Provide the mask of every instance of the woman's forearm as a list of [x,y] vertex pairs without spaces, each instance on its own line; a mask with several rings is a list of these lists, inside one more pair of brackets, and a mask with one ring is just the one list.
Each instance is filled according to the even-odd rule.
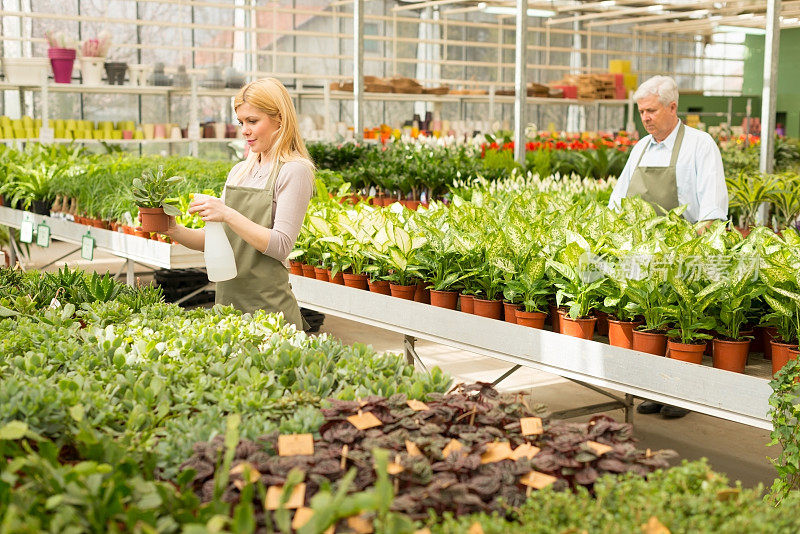
[[169,236],[171,239],[188,248],[200,251],[204,251],[205,237],[205,231],[202,229],[190,229],[178,225],[171,229],[165,235]]

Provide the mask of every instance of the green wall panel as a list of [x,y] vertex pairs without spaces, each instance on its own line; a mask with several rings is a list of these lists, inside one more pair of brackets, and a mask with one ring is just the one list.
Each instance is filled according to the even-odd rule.
[[[785,114],[785,122],[786,134],[793,137],[800,137],[800,28],[796,29],[785,29],[781,31],[778,64],[777,94],[776,111],[779,115]],[[765,37],[758,35],[747,35],[745,39],[746,52],[745,52],[742,90],[744,94],[762,94],[763,78]],[[758,109],[754,110],[754,114],[760,116],[760,104]]]

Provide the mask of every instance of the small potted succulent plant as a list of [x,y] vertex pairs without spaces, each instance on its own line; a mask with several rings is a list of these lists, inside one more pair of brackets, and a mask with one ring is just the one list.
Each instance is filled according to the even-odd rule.
[[160,165],[156,173],[146,170],[142,173],[142,177],[134,179],[132,185],[132,196],[138,207],[142,230],[146,232],[164,232],[168,230],[169,224],[169,217],[182,215],[180,209],[175,206],[175,201],[169,199],[175,185],[184,179],[180,176],[174,176],[167,178],[163,169]]

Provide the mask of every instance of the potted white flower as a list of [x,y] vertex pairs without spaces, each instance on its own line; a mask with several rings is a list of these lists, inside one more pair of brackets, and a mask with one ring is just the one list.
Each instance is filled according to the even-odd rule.
[[84,40],[81,46],[81,56],[80,61],[81,67],[82,83],[85,85],[101,85],[105,59],[111,43],[111,34],[105,30],[99,34],[97,38]]

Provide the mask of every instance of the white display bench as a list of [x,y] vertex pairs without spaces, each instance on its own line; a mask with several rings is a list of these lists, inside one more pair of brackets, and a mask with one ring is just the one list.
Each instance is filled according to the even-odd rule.
[[[607,395],[601,388],[607,388],[624,393],[625,399],[618,398],[605,409],[626,407],[626,421],[632,418],[631,402],[633,397],[648,399],[760,428],[771,429],[772,425],[768,415],[771,390],[767,379],[730,372],[576,338],[409,301],[290,274],[293,290],[301,306],[321,312],[403,334],[406,338],[407,357],[414,358],[413,341],[418,338],[507,362],[515,366],[503,378],[522,366],[547,372],[578,382]],[[604,405],[597,405],[580,410],[585,413],[602,410]],[[488,376],[486,382],[500,381]]]
[[[88,232],[95,240],[95,250],[102,251],[125,259],[126,281],[128,285],[134,285],[134,264],[137,263],[152,267],[172,269],[204,266],[203,253],[180,246],[113,231],[96,228],[57,217],[44,216],[6,207],[0,207],[0,224],[19,229],[26,216],[31,218],[35,226],[44,221],[50,228],[51,238],[61,241],[77,245],[76,249],[55,260],[51,264],[80,250],[82,239]],[[16,253],[14,249],[18,245],[12,240],[12,256]]]

